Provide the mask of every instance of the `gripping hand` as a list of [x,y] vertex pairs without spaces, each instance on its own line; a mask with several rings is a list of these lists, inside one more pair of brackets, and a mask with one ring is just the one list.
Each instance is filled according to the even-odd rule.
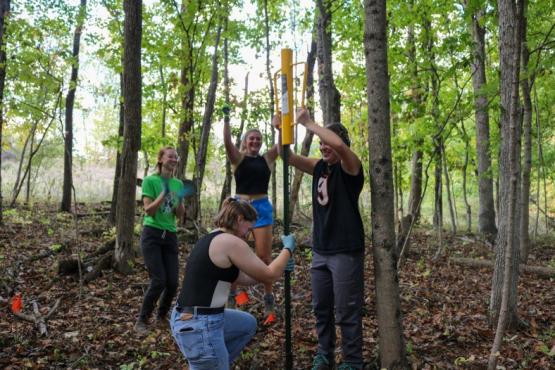
[[295,264],[294,259],[293,257],[290,257],[286,265],[285,270],[285,271],[292,272],[294,271]]
[[224,116],[229,117],[230,111],[231,111],[231,107],[227,104],[224,104],[222,108],[222,113],[223,111]]
[[282,235],[281,238],[283,244],[283,248],[289,250],[291,254],[292,255],[296,247],[295,239],[293,234],[289,234],[291,235]]

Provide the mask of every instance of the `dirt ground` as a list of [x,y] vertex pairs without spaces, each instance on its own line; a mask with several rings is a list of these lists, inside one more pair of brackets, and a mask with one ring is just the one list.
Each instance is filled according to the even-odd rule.
[[[106,226],[102,207],[83,208],[78,211],[89,215],[75,220],[72,215],[58,214],[50,207],[34,207],[33,212],[22,209],[4,210],[5,225],[0,228],[0,298],[7,300],[15,290],[22,292],[25,314],[31,314],[34,300],[44,316],[59,298],[59,306],[46,323],[49,334],[41,336],[37,326],[14,316],[7,302],[0,304],[0,369],[187,369],[186,363],[173,341],[169,329],[153,328],[149,335],[139,338],[132,329],[149,279],[141,257],[136,258],[135,273],[127,276],[106,269],[100,277],[81,287],[76,275],[62,276],[58,274],[59,261],[80,255],[84,258],[114,238],[114,230]],[[412,237],[411,250],[399,276],[404,332],[408,358],[414,369],[485,369],[495,331],[488,324],[487,315],[492,269],[463,267],[450,262],[449,257],[491,258],[492,252],[478,237],[471,235],[446,236],[444,257],[431,261],[437,247],[433,232],[420,228]],[[522,323],[521,328],[506,333],[498,365],[508,369],[555,369],[555,281],[525,273],[520,276],[518,313]],[[295,224],[293,230],[301,242],[292,281],[292,324],[294,369],[306,369],[310,367],[317,343],[312,312],[309,267],[311,254],[309,246],[302,245],[310,228]],[[284,369],[284,327],[282,316],[277,323],[269,327],[260,326],[255,338],[234,365],[234,369]],[[366,256],[366,300],[364,310],[364,356],[368,370],[377,368],[377,330],[372,250],[368,245]],[[534,244],[530,261],[531,265],[555,268],[555,247],[552,239],[543,238]],[[250,288],[251,304],[244,308],[262,321],[262,288]],[[180,233],[180,272],[182,276],[190,245],[186,234]],[[283,300],[283,283],[275,284],[276,299],[281,306]]]

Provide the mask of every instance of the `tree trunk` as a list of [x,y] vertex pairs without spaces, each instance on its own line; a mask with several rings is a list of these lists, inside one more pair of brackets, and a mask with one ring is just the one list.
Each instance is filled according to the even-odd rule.
[[84,21],[86,14],[86,0],[81,0],[79,10],[76,26],[74,34],[72,56],[72,63],[71,74],[68,91],[65,103],[65,121],[64,144],[64,162],[62,198],[60,210],[64,212],[70,212],[71,208],[71,194],[73,185],[72,172],[73,136],[73,112],[78,75],[80,42]]
[[401,318],[398,278],[396,266],[397,258],[395,243],[395,227],[394,222],[391,143],[390,133],[389,84],[387,54],[386,9],[385,1],[365,0],[365,22],[364,45],[366,57],[367,90],[368,94],[368,133],[370,169],[372,238],[376,293],[376,305],[379,339],[379,355],[381,368],[394,369],[408,369]]
[[[310,50],[307,55],[307,60],[306,62],[308,66],[307,70],[306,85],[306,104],[312,118],[314,118],[314,69],[316,58],[316,51],[317,47],[314,32],[313,33]],[[295,209],[298,205],[299,192],[303,176],[303,172],[295,168],[290,193],[290,220],[292,220]],[[313,133],[307,130],[306,131],[301,147],[300,155],[304,156],[308,156],[313,138]]]
[[116,243],[114,257],[114,266],[117,271],[129,274],[132,270],[131,262],[134,256],[133,243],[136,203],[136,182],[138,153],[141,143],[141,101],[142,97],[141,54],[142,24],[142,0],[124,0],[124,10],[125,14],[124,27],[124,63],[123,67],[124,81],[124,127],[123,144],[121,160],[121,175],[118,193],[118,199],[116,233]]
[[[1,148],[2,148],[4,116],[4,92],[6,73],[6,65],[7,59],[6,55],[5,34],[5,23],[10,11],[10,0],[0,0],[0,169],[2,169]],[[2,180],[2,171],[0,170],[0,226],[3,224],[3,211]]]
[[532,161],[532,141],[531,137],[532,115],[532,106],[530,90],[530,86],[533,81],[533,76],[528,76],[529,50],[527,44],[526,32],[527,28],[527,19],[523,14],[522,47],[522,69],[523,77],[521,81],[521,85],[523,97],[523,133],[524,145],[523,149],[522,174],[521,202],[520,233],[520,263],[527,263],[530,247],[529,224],[529,207],[531,180],[530,180]]
[[452,225],[452,231],[455,236],[457,232],[456,213],[454,207],[454,201],[452,196],[450,179],[448,169],[447,162],[447,158],[445,154],[445,148],[446,147],[442,146],[442,161],[444,173],[445,181],[445,186],[447,194],[449,208],[451,221]]
[[[226,155],[225,164],[225,176],[224,183],[222,187],[218,209],[221,209],[224,200],[231,195],[231,167],[230,162],[228,157]],[[229,90],[228,59],[228,39],[226,36],[224,39],[224,46],[223,50],[224,58],[224,98],[225,104],[229,106],[230,103]],[[229,116],[224,114],[224,121],[229,125]],[[225,30],[227,32],[227,20]]]
[[332,14],[330,8],[334,0],[316,0],[318,14],[317,23],[317,51],[318,67],[319,85],[320,103],[323,115],[323,122],[325,126],[335,123],[341,123],[340,110],[340,94],[335,85],[333,76],[332,61],[332,33],[331,28],[332,24],[331,20]]
[[124,105],[123,100],[124,80],[123,73],[120,73],[120,93],[119,114],[118,137],[115,172],[113,186],[112,198],[108,220],[109,224],[114,225],[116,224],[116,219],[118,199],[119,183],[121,176],[121,154],[122,150],[121,146],[121,142],[123,138],[124,128]]
[[[266,71],[269,88],[269,98],[270,102],[269,106],[270,110],[270,118],[274,117],[274,100],[275,94],[273,80],[273,75],[271,69],[270,55],[271,51],[269,18],[268,13],[268,1],[264,0],[263,7],[264,14],[265,36],[266,66]],[[272,192],[271,199],[273,206],[273,211],[274,217],[277,217],[278,206],[277,201],[277,192],[276,169],[276,162],[274,161],[271,170],[271,186]],[[275,128],[271,124],[271,142],[273,147],[276,140],[275,135],[276,135]]]
[[517,3],[513,0],[498,0],[499,18],[500,91],[501,155],[499,163],[500,191],[499,231],[497,237],[495,264],[492,282],[492,290],[489,311],[490,318],[497,322],[497,326],[494,341],[490,353],[488,364],[488,370],[496,369],[497,360],[506,327],[515,327],[518,321],[517,310],[517,288],[519,272],[518,268],[519,256],[519,235],[518,204],[520,169],[519,85],[520,59],[522,23],[522,10],[523,0]]
[[195,173],[194,182],[196,186],[197,192],[193,202],[191,218],[199,221],[200,213],[200,197],[206,163],[206,158],[208,150],[210,130],[211,130],[212,116],[214,109],[215,98],[218,79],[218,49],[221,35],[222,25],[220,24],[217,29],[216,38],[214,48],[214,53],[212,59],[212,68],[210,84],[208,90],[207,99],[204,112],[199,147],[196,159]]
[[461,128],[463,136],[465,143],[465,156],[462,171],[463,185],[462,183],[463,193],[463,197],[465,205],[466,212],[467,228],[467,232],[470,233],[472,228],[472,215],[471,208],[470,204],[468,200],[467,187],[467,171],[469,159],[469,155],[470,147],[469,138],[465,130],[464,121],[461,121]]
[[[518,280],[519,224],[515,219],[516,209],[512,203],[518,191],[518,185],[519,167],[519,155],[518,106],[518,88],[520,51],[520,37],[515,35],[517,24],[516,4],[514,0],[499,0],[499,29],[500,79],[500,111],[501,137],[499,167],[499,217],[498,232],[495,249],[496,255],[492,286],[489,314],[492,323],[498,322],[501,309],[505,279],[508,291],[507,314],[507,323],[510,328],[518,322],[517,309],[517,284]],[[506,280],[504,272],[507,262],[509,266],[508,282]]]
[[[421,149],[422,139],[417,136],[411,162],[411,181],[408,205],[408,223],[417,223],[420,216],[420,205],[422,193],[422,165],[423,153]],[[408,48],[407,52],[410,65],[411,77],[413,81],[412,89],[412,100],[414,107],[411,118],[414,120],[422,115],[422,93],[419,85],[415,35],[414,34],[414,25],[410,24],[407,39]],[[411,1],[411,10],[415,10],[414,1]],[[402,228],[403,232],[403,239],[406,231]]]
[[494,240],[497,232],[497,228],[495,222],[495,207],[493,195],[493,184],[491,168],[489,123],[488,98],[484,90],[486,86],[486,75],[485,62],[486,58],[485,49],[485,25],[482,25],[485,9],[479,9],[472,16],[472,21],[470,26],[473,39],[473,51],[474,59],[472,65],[472,77],[474,93],[474,100],[476,127],[476,147],[478,167],[479,199],[478,231],[484,235],[489,240]]
[[[25,202],[28,207],[30,204],[31,182],[32,164],[32,160],[33,156],[31,154],[28,159],[27,170],[28,168],[28,174],[26,184]],[[33,130],[31,134],[30,149],[30,153],[33,153],[36,130],[36,126],[35,125],[35,130]]]

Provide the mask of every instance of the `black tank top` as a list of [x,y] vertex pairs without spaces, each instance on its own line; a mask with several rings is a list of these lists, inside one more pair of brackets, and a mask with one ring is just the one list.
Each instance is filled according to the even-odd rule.
[[260,156],[252,157],[245,155],[239,165],[234,172],[234,176],[236,184],[236,194],[268,194],[268,188],[271,172],[264,157]]
[[364,184],[364,174],[361,166],[358,174],[354,176],[350,175],[343,170],[339,162],[330,166],[321,159],[316,165],[314,169],[312,188],[313,208],[313,248],[318,254],[329,255],[343,253],[354,253],[364,250],[364,229],[358,206],[358,200]]
[[223,231],[215,231],[201,238],[195,245],[189,256],[186,267],[185,274],[182,286],[177,302],[180,307],[194,306],[209,307],[224,307],[227,300],[231,283],[236,280],[239,274],[239,269],[233,265],[228,268],[221,268],[215,265],[211,260],[208,253],[210,244],[215,237],[223,233]]

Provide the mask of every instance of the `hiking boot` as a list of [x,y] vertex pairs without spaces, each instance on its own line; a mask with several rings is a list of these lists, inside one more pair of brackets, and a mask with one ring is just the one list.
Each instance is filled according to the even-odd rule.
[[141,335],[147,334],[148,332],[149,331],[147,322],[143,319],[139,318],[136,322],[134,326],[134,331]]
[[321,354],[317,354],[314,358],[312,366],[312,370],[329,370],[333,369],[333,362],[330,363],[330,362],[325,356]]

